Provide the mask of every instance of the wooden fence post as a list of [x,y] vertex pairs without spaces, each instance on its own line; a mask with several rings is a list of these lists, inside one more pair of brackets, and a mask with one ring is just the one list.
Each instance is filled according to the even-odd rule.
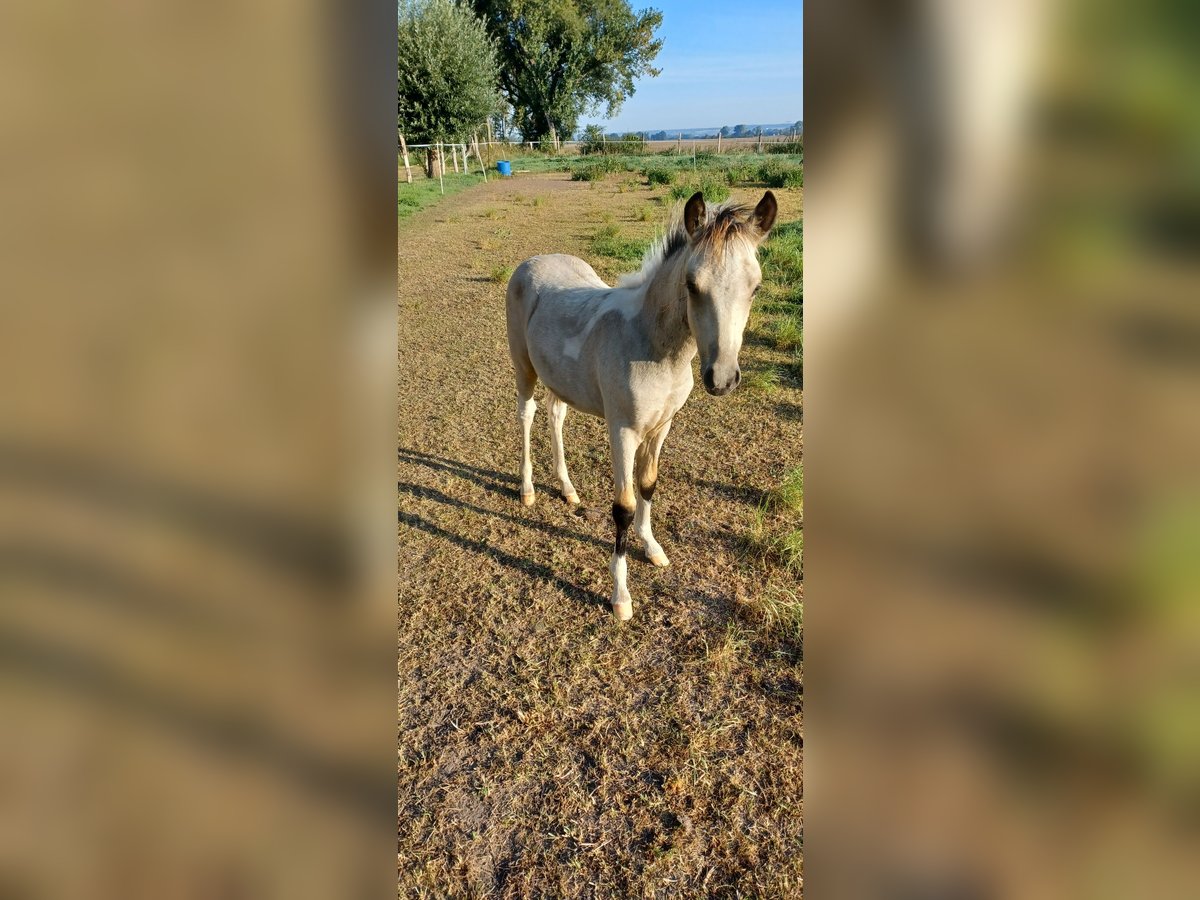
[[473,134],[474,150],[481,167],[481,172],[484,178],[486,184],[488,180],[487,171],[485,166],[483,157],[480,151],[477,132]]
[[681,153],[682,139],[682,132],[679,132],[677,143],[677,155]]
[[407,183],[411,184],[413,180],[411,172],[409,157],[404,136],[401,132],[399,136],[401,145],[403,162],[405,169]]
[[438,145],[438,166],[439,184],[441,193],[444,194],[444,159],[443,144],[439,140]]
[[719,155],[721,152],[721,140],[722,136],[720,131],[718,131],[717,136],[717,154]]

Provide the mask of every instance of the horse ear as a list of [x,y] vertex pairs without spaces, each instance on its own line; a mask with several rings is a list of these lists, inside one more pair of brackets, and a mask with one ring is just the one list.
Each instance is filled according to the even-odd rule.
[[684,211],[684,226],[688,236],[695,237],[705,220],[706,210],[704,199],[702,192],[698,191],[687,201]]
[[766,237],[772,228],[777,216],[777,202],[772,192],[768,190],[764,195],[749,218],[750,222],[755,225],[761,235],[760,240]]

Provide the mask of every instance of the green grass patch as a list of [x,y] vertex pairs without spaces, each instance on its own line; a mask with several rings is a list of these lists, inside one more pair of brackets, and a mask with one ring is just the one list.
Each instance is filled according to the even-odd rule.
[[770,395],[778,388],[781,382],[781,376],[779,370],[773,366],[745,373],[741,385],[746,389]]
[[599,230],[593,238],[591,248],[595,254],[627,262],[636,262],[641,260],[648,246],[648,241],[628,238],[621,235],[617,225],[607,225]]
[[444,176],[445,194],[442,194],[438,179],[421,179],[409,184],[405,181],[401,170],[397,186],[397,216],[400,221],[420,210],[437,203],[445,196],[451,196],[475,185],[484,183],[481,174],[460,174],[452,173]]
[[511,266],[502,264],[493,269],[490,275],[490,280],[497,284],[507,284],[513,273],[513,269]]
[[802,464],[786,472],[779,487],[773,492],[771,499],[779,507],[794,513],[802,513],[804,492],[803,477],[803,466]]
[[752,514],[747,527],[741,538],[743,549],[755,557],[775,562],[789,572],[798,575],[802,574],[803,556],[803,536],[802,519],[797,515],[790,512],[782,516],[773,509],[773,504],[769,500],[760,505]]
[[649,168],[644,170],[643,174],[649,186],[664,185],[669,185],[674,182],[675,174],[672,170],[665,168]]
[[774,320],[770,328],[770,334],[775,348],[784,351],[793,351],[803,346],[803,328],[801,318],[796,315],[784,315]]
[[759,255],[764,283],[769,284],[782,302],[800,307],[803,297],[803,221],[797,221],[776,225],[769,238],[761,247]]

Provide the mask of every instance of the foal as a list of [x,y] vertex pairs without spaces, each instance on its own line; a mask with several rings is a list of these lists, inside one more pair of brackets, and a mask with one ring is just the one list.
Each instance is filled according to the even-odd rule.
[[615,484],[613,511],[616,534],[610,570],[614,583],[611,601],[615,617],[623,621],[632,618],[632,601],[627,587],[626,536],[631,523],[652,564],[665,567],[670,562],[651,532],[650,513],[661,449],[675,415],[693,390],[692,361],[699,352],[702,378],[707,392],[720,397],[735,388],[741,379],[738,358],[752,299],[762,278],[755,251],[768,234],[777,216],[777,202],[769,190],[755,208],[726,205],[709,211],[699,191],[688,200],[681,218],[647,255],[641,270],[608,287],[586,262],[566,254],[542,255],[524,261],[514,272],[507,289],[507,333],[516,379],[519,418],[522,427],[521,502],[530,507],[535,499],[530,456],[530,433],[535,414],[534,387],[540,377],[546,387],[555,468],[564,500],[573,505],[580,502],[565,465],[561,432],[568,407],[605,419],[608,427]]

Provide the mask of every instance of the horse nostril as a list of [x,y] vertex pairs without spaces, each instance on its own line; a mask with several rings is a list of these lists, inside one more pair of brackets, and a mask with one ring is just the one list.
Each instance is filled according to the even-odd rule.
[[711,391],[715,389],[715,384],[713,376],[713,371],[711,367],[708,367],[703,370],[702,375],[703,382],[707,390]]
[[735,387],[740,384],[741,378],[740,368],[735,370],[735,374],[733,383]]

